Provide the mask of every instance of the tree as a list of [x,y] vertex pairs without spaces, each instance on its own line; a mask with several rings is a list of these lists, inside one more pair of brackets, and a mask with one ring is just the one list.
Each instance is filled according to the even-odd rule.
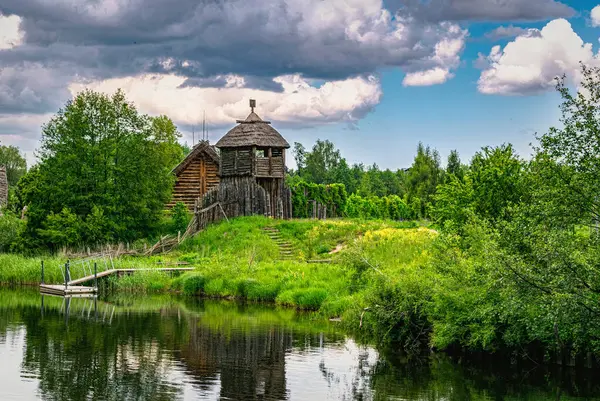
[[330,184],[335,182],[336,170],[339,168],[342,158],[339,150],[335,148],[334,144],[328,140],[322,141],[318,139],[311,151],[305,153],[305,160],[304,173],[310,181],[319,184]]
[[304,146],[300,143],[295,141],[293,151],[294,158],[296,162],[298,172],[303,171],[306,166],[306,150]]
[[[170,171],[181,158],[183,152],[177,140],[180,136],[172,122],[165,116],[154,118],[138,113],[133,104],[127,102],[123,93],[119,91],[110,97],[93,91],[86,91],[79,94],[54,116],[43,128],[40,154],[41,162],[31,178],[25,177],[20,188],[24,203],[29,205],[27,228],[28,235],[34,239],[40,234],[46,234],[44,244],[48,246],[73,245],[77,242],[86,243],[95,242],[100,239],[114,241],[129,241],[149,235],[156,227],[165,204],[171,196],[173,180]],[[60,236],[54,235],[58,228],[73,233],[62,241]],[[82,221],[102,226],[101,232],[90,230]],[[78,224],[72,229],[65,227]]]
[[485,147],[474,156],[464,178],[460,179],[455,173],[450,174],[445,183],[440,185],[434,198],[435,202],[432,213],[437,221],[444,222],[449,220],[461,226],[466,223],[470,212],[493,223],[507,218],[507,208],[520,204],[525,191],[522,184],[524,164],[518,157],[511,144],[505,144],[498,147]]
[[462,166],[460,158],[457,150],[452,150],[449,155],[448,158],[446,170],[446,177],[447,181],[452,175],[460,180],[462,180],[464,176],[464,167]]
[[552,191],[551,199],[556,203],[571,205],[571,216],[578,224],[597,225],[600,220],[600,68],[582,65],[582,75],[581,90],[575,95],[571,94],[568,88],[564,77],[557,82],[557,89],[563,100],[561,107],[562,116],[561,121],[563,128],[552,128],[545,134],[539,137],[540,146],[537,159],[548,175],[555,177],[556,190]]
[[443,175],[443,171],[440,165],[440,158],[439,153],[435,150],[431,150],[428,145],[426,148],[422,143],[419,143],[416,155],[412,165],[406,175],[407,192],[409,205],[411,205],[419,217],[426,217],[429,213],[429,208],[433,201],[433,197],[436,191],[437,185],[442,182]]
[[5,166],[6,168],[7,175],[9,186],[15,186],[20,178],[25,174],[27,167],[26,159],[22,156],[19,150],[16,146],[12,146],[0,145],[0,166]]

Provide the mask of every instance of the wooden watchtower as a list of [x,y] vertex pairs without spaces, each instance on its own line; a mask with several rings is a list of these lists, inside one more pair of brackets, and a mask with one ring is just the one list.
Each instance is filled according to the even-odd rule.
[[216,146],[220,152],[220,165],[219,170],[220,182],[219,186],[205,195],[201,205],[206,208],[218,201],[228,217],[248,215],[262,215],[278,218],[292,218],[290,189],[285,185],[285,152],[290,146],[277,130],[272,127],[270,122],[262,120],[254,111],[256,101],[250,100],[251,112],[245,120],[237,120],[238,124],[217,142]]

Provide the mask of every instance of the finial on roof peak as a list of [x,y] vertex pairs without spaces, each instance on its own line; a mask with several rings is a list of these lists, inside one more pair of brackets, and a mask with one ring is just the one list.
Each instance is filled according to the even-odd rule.
[[250,99],[249,101],[252,114],[254,111],[255,106],[256,108],[256,100],[254,99]]

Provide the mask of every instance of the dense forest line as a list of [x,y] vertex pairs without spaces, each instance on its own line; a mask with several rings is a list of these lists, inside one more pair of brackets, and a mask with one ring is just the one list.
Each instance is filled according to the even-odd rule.
[[[361,249],[362,228],[356,228],[356,246],[342,253],[339,288],[349,291],[345,306],[327,309],[353,314],[347,320],[354,323],[369,308],[360,326],[376,337],[402,342],[407,349],[428,343],[443,350],[455,346],[491,351],[508,347],[526,353],[538,349],[543,354],[584,355],[590,353],[600,354],[600,149],[600,69],[584,67],[579,92],[573,93],[562,78],[556,82],[561,98],[562,125],[538,136],[532,159],[521,159],[510,144],[480,149],[468,163],[462,163],[457,152],[452,152],[444,167],[437,152],[421,144],[410,168],[396,171],[348,164],[331,142],[319,141],[309,151],[297,143],[293,149],[298,168],[288,174],[297,218],[310,215],[310,201],[324,203],[333,215],[366,219],[425,219],[438,235],[418,250],[420,256],[406,268],[399,262],[404,256],[399,252],[413,236],[398,233],[399,227],[376,229]],[[27,252],[126,241],[140,241],[185,226],[188,217],[184,207],[165,215],[164,206],[169,199],[173,182],[171,170],[184,154],[175,125],[166,117],[151,117],[140,114],[121,92],[108,96],[88,91],[80,94],[43,127],[39,163],[26,172],[21,161],[9,165],[10,203],[0,220],[0,246],[4,251]],[[335,291],[301,287],[289,291],[278,281],[277,264],[271,261],[263,279],[272,286],[269,298],[296,306],[309,288],[321,303],[333,302]],[[211,261],[220,274],[231,274],[231,266],[239,262],[241,254],[227,260],[220,252]],[[247,292],[247,285],[226,287],[223,276],[214,280],[226,294]],[[254,255],[245,255],[247,265],[249,277],[255,276]],[[303,280],[306,266],[299,261],[294,265]],[[320,272],[318,284],[324,286],[331,275]],[[15,149],[4,147],[0,155],[15,155]],[[302,236],[313,232],[305,227]],[[246,245],[239,252],[250,252]],[[20,216],[26,206],[25,219]]]

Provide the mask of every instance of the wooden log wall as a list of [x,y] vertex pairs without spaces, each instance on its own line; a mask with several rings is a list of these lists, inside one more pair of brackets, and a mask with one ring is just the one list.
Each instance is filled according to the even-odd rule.
[[208,207],[215,203],[220,203],[225,213],[229,218],[241,216],[259,215],[263,215],[267,216],[271,215],[271,207],[270,200],[264,188],[258,185],[253,177],[223,177],[219,186],[207,193],[202,200],[202,208]]
[[206,193],[198,204],[196,210],[197,229],[201,230],[209,224],[221,220],[226,217],[231,218],[242,216],[260,215],[282,219],[288,219],[292,217],[291,189],[285,185],[284,179],[256,179],[252,177],[237,177],[223,177],[219,185]]
[[0,208],[7,205],[8,201],[8,182],[7,175],[5,167],[0,166]]
[[253,166],[254,156],[252,148],[242,148],[238,149],[223,149],[221,152],[221,165],[220,174],[222,177],[229,176],[244,176],[253,174]]
[[219,178],[218,174],[219,170],[218,164],[213,160],[207,156],[201,153],[176,177],[176,183],[174,189],[172,201],[166,207],[171,208],[178,202],[182,202],[186,204],[190,210],[193,210],[196,200],[201,197],[211,189],[219,185]]

